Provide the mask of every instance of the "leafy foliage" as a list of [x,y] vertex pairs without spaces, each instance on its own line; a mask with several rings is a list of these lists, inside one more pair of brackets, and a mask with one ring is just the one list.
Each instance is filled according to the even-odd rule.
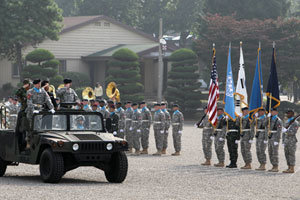
[[54,59],[54,55],[49,51],[45,49],[36,49],[26,55],[26,57],[25,57],[27,61],[34,63],[40,63],[44,61],[48,61],[52,59]]

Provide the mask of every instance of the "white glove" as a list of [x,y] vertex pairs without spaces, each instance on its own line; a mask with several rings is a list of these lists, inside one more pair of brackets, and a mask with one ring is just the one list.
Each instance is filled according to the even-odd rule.
[[38,110],[34,110],[33,112],[34,114],[38,114],[40,112]]
[[182,134],[182,131],[178,131],[178,134]]
[[115,131],[114,130],[113,135],[117,135],[117,132]]
[[239,117],[243,117],[243,114],[241,113],[240,112]]
[[272,116],[271,113],[268,113],[267,117],[271,117]]
[[274,142],[274,144],[276,147],[279,143],[278,142]]
[[253,142],[253,140],[249,140],[249,143],[252,144]]
[[139,133],[142,131],[139,129],[136,131]]
[[219,142],[220,140],[221,142],[225,140],[224,138],[219,138]]
[[226,117],[224,118],[228,119],[230,118],[226,115]]
[[162,131],[160,131],[161,134],[165,134],[164,133],[163,129]]
[[214,140],[214,136],[211,136],[210,139],[213,140]]
[[238,144],[239,142],[239,140],[235,140],[235,144]]
[[194,124],[194,127],[197,128],[198,128],[197,124]]
[[264,140],[264,144],[268,144],[268,141],[266,140]]
[[120,129],[120,132],[123,133],[125,131],[122,129]]
[[282,128],[282,133],[286,133],[287,131],[287,129],[283,127]]
[[52,112],[50,113],[55,114],[55,110],[53,109],[49,110],[49,112]]
[[258,117],[258,113],[255,113],[255,117]]
[[134,129],[131,127],[128,129],[131,131]]

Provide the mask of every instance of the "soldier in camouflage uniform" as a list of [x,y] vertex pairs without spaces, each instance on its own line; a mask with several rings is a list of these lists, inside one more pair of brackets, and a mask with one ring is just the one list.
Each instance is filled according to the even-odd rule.
[[124,136],[125,126],[125,112],[123,108],[122,109],[122,104],[123,103],[119,102],[116,104],[117,108],[115,112],[118,116],[119,117],[119,121],[118,126],[119,124],[118,131],[117,137],[123,138],[124,140],[125,134]]
[[167,110],[167,105],[166,103],[162,103],[161,106],[161,110],[165,115],[165,127],[164,134],[163,145],[162,154],[166,154],[166,150],[168,146],[168,139],[169,131],[171,120],[171,116],[169,112]]
[[163,147],[163,143],[165,126],[165,115],[160,109],[161,104],[155,104],[154,106],[155,112],[154,114],[153,125],[155,140],[156,144],[157,152],[152,155],[156,156],[161,156]]
[[135,155],[139,155],[140,154],[140,150],[141,142],[140,144],[141,134],[142,117],[141,113],[138,108],[138,104],[137,103],[133,103],[132,106],[133,111],[132,120],[132,132],[133,142],[133,146],[135,150]]
[[126,101],[125,108],[126,108],[125,113],[125,133],[126,139],[128,143],[129,150],[129,154],[130,153],[134,152],[132,150],[133,145],[132,130],[132,122],[133,110],[131,106],[131,103],[133,102],[128,101],[127,103]]
[[205,162],[200,165],[209,166],[211,165],[212,149],[212,144],[214,137],[213,138],[214,129],[210,122],[208,118],[207,111],[207,107],[205,107],[204,112],[205,112],[205,116],[200,124],[201,127],[203,127],[202,144],[202,145],[204,156],[206,160]]
[[223,167],[225,166],[224,161],[225,163],[225,153],[224,149],[226,134],[226,119],[225,117],[223,108],[218,108],[217,111],[217,123],[216,128],[214,134],[215,138],[214,142],[216,155],[219,162],[219,163],[213,165],[216,167]]
[[265,109],[261,108],[255,116],[255,128],[253,129],[256,139],[256,151],[258,160],[260,164],[260,167],[255,170],[262,171],[266,170],[265,166],[266,164],[266,149],[268,141],[268,134],[266,130],[265,130],[267,122],[267,119],[265,113]]
[[267,128],[269,134],[268,149],[270,161],[273,166],[273,168],[268,171],[270,172],[277,172],[279,171],[278,167],[279,161],[278,151],[279,149],[279,145],[281,137],[282,125],[282,121],[278,116],[278,112],[276,108],[273,108],[271,112],[267,116],[271,118],[270,127],[270,129]]
[[64,87],[59,89],[58,89],[56,93],[60,100],[60,103],[75,103],[75,102],[79,103],[79,99],[77,94],[76,93],[71,87],[72,83],[72,80],[70,79],[64,79]]
[[243,159],[245,163],[245,166],[241,167],[241,169],[251,169],[252,158],[251,149],[251,144],[253,143],[254,133],[255,132],[251,131],[251,122],[249,118],[249,111],[248,107],[244,107],[243,109],[242,107],[242,116],[238,118],[238,121],[240,125],[241,143],[241,150]]
[[[50,110],[50,112],[54,114],[55,112],[54,107],[49,96],[45,90],[41,88],[41,82],[39,79],[33,81],[34,87],[31,89],[27,91],[27,107],[26,111],[30,126],[32,125],[32,118],[34,113],[38,113],[42,110],[44,105],[46,104]],[[30,143],[29,143],[32,136],[28,134],[27,134],[26,138],[27,144],[27,149],[30,148]]]
[[150,110],[147,107],[145,102],[141,102],[140,105],[142,117],[142,127],[141,129],[142,133],[141,140],[143,151],[142,150],[141,154],[148,154],[149,141],[150,125],[151,127],[152,117]]
[[18,99],[18,100],[21,105],[20,111],[22,112],[23,111],[24,113],[27,107],[27,92],[30,88],[30,81],[27,79],[26,78],[23,82],[23,86],[19,89],[17,90],[16,95]]
[[106,128],[106,120],[109,118],[110,114],[106,107],[105,102],[104,100],[100,100],[99,103],[99,111],[102,115],[103,117],[104,125]]
[[286,159],[288,167],[288,169],[282,172],[285,173],[294,173],[295,171],[294,169],[295,165],[296,155],[297,143],[297,139],[296,135],[299,127],[299,123],[296,120],[294,115],[294,111],[290,110],[286,113],[288,119],[286,122],[284,127],[282,131],[283,135],[283,139],[284,149]]
[[172,126],[173,142],[175,151],[176,152],[170,155],[174,156],[178,156],[180,155],[181,147],[181,139],[183,128],[184,118],[183,114],[179,111],[179,107],[176,103],[174,106],[173,104],[173,112],[174,110],[172,117]]

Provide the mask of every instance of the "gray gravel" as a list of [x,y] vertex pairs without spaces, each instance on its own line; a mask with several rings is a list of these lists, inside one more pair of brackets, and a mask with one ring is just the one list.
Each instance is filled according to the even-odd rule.
[[[173,149],[171,137],[169,137],[169,144],[168,155],[160,157],[146,156],[134,157],[136,156],[128,156],[129,162],[129,171],[126,181],[122,184],[111,184],[107,183],[103,172],[94,168],[79,168],[67,173],[63,178],[60,184],[43,184],[40,178],[38,166],[24,165],[22,164],[17,167],[9,167],[5,177],[0,178],[0,199],[82,199],[212,199],[216,200],[233,199],[241,200],[248,199],[258,199],[262,200],[273,199],[300,199],[300,164],[296,167],[297,173],[290,175],[279,173],[257,172],[253,170],[247,171],[236,169],[218,169],[214,167],[204,167],[199,164],[204,160],[201,147],[201,130],[195,128],[191,125],[186,125],[184,131],[182,156],[178,157],[172,157]],[[280,171],[286,168],[282,145],[280,148]],[[151,153],[155,152],[153,131],[151,131]],[[254,168],[259,165],[256,158],[254,147],[252,147],[254,159]],[[299,164],[300,154],[300,150],[298,146],[297,158]],[[239,156],[239,167],[243,164],[241,156]],[[213,153],[213,163],[216,163],[216,157]],[[228,163],[228,155],[226,151],[226,160]],[[268,164],[268,168],[272,167]]]

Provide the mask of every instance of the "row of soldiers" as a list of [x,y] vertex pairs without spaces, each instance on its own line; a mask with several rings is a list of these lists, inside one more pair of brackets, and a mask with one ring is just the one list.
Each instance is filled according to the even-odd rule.
[[[256,170],[262,171],[266,170],[266,161],[267,163],[266,149],[268,148],[269,159],[273,167],[268,171],[273,172],[278,172],[279,157],[278,153],[281,137],[288,168],[284,173],[294,173],[296,149],[297,149],[297,140],[296,135],[299,125],[292,110],[287,111],[286,115],[288,119],[285,123],[279,118],[277,109],[275,107],[267,116],[265,109],[261,108],[255,115],[253,120],[250,120],[249,114],[249,110],[247,107],[242,109],[242,115],[238,117],[235,121],[224,114],[223,108],[217,108],[217,124],[216,128],[213,127],[206,116],[203,119],[198,125],[203,127],[203,137],[202,141],[204,156],[206,160],[202,165],[211,165],[212,149],[212,144],[214,140],[215,150],[219,162],[213,166],[218,167],[224,167],[225,157],[224,147],[226,138],[230,160],[230,164],[225,167],[231,168],[237,168],[238,150],[238,144],[241,144],[241,152],[245,165],[240,169],[251,169],[252,158],[251,147],[254,142],[254,138],[256,138],[256,153],[260,166]],[[208,111],[205,108],[205,113]]]

